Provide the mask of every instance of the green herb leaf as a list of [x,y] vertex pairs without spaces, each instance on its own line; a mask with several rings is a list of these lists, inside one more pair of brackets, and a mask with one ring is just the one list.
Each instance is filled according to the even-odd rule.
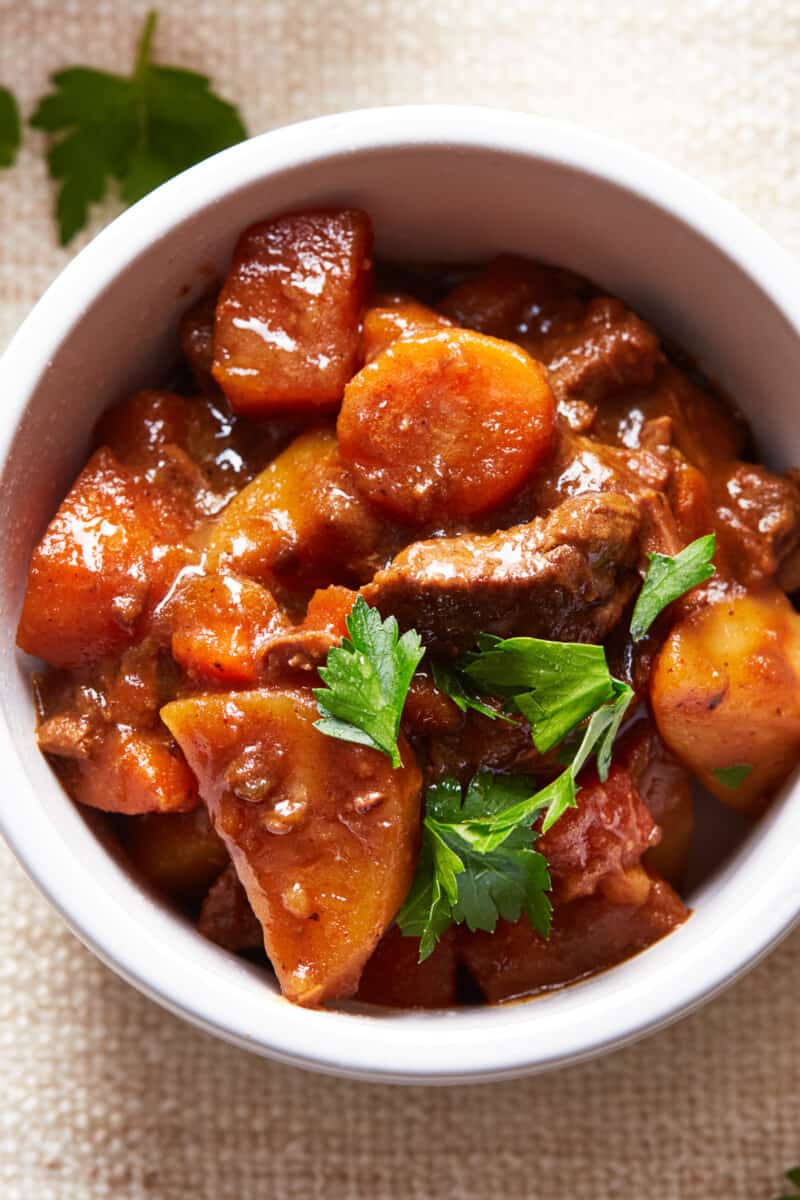
[[546,753],[582,720],[613,696],[613,685],[602,646],[557,642],[525,637],[516,637],[490,643],[464,659],[464,673],[486,692],[513,697],[514,705],[529,722],[534,743],[540,753]]
[[[495,775],[480,771],[471,781],[464,795],[457,781],[449,778],[428,789],[423,827],[423,844],[412,888],[396,920],[403,934],[420,938],[419,962],[430,956],[441,934],[452,923],[466,923],[470,929],[493,931],[499,918],[517,922],[523,914],[543,936],[549,935],[551,907],[547,894],[551,884],[545,858],[532,848],[537,836],[532,828],[529,808],[519,821],[508,816],[523,807],[534,786],[527,777]],[[480,849],[495,823],[503,829],[502,845],[485,851]]]
[[21,125],[18,107],[14,96],[7,88],[0,86],[0,168],[6,168],[12,166],[15,161],[21,140]]
[[797,1166],[786,1171],[786,1178],[792,1183],[800,1188],[800,1166]]
[[649,554],[650,564],[632,616],[630,630],[633,641],[639,641],[645,635],[657,617],[665,607],[691,589],[712,576],[715,570],[712,561],[715,550],[715,534],[708,534],[693,541],[674,557],[657,554]]
[[461,672],[435,659],[431,664],[433,679],[437,688],[451,699],[462,712],[471,709],[493,720],[499,719],[513,724],[512,718],[505,713],[482,702],[470,680]]
[[319,673],[327,687],[314,690],[321,719],[315,723],[318,729],[329,736],[375,748],[386,754],[396,769],[402,763],[397,741],[402,711],[411,680],[424,653],[420,638],[414,630],[399,637],[397,621],[392,616],[385,620],[359,596],[346,622],[349,636],[329,651],[326,664]]
[[211,92],[209,78],[191,71],[152,65],[150,57],[157,16],[149,13],[138,46],[135,68],[130,78],[84,67],[69,68],[52,75],[54,90],[40,101],[30,124],[58,138],[47,153],[50,176],[61,183],[56,207],[61,241],[64,245],[87,223],[90,205],[104,199],[110,180],[117,180],[122,198],[128,205],[184,169],[248,136],[237,109]]
[[732,789],[738,788],[750,774],[754,767],[750,764],[738,764],[732,766],[714,769],[711,773],[723,786]]

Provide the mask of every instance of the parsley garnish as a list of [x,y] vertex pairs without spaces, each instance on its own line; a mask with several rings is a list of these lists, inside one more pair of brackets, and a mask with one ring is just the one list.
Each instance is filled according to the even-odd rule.
[[462,712],[471,709],[493,720],[498,719],[513,722],[508,715],[482,702],[478,697],[477,690],[463,674],[441,662],[433,661],[431,667],[434,682],[437,688],[451,699]]
[[212,93],[208,77],[188,70],[152,65],[151,49],[157,18],[155,11],[147,16],[138,47],[134,70],[130,78],[85,67],[72,67],[51,76],[56,89],[40,101],[30,124],[52,135],[64,135],[52,144],[48,154],[50,177],[61,182],[56,206],[61,244],[65,244],[87,223],[89,206],[104,199],[110,179],[118,180],[122,200],[129,205],[182,170],[246,137],[246,131],[236,108]]
[[715,779],[726,787],[732,789],[738,788],[750,774],[753,769],[753,765],[744,763],[715,769],[711,772]]
[[637,642],[644,636],[663,609],[686,592],[712,576],[715,570],[712,561],[715,550],[715,535],[712,533],[699,538],[688,545],[674,557],[653,553],[648,556],[650,564],[634,608],[630,629],[632,639]]
[[796,1189],[790,1194],[784,1194],[777,1198],[777,1200],[800,1200],[800,1165],[786,1171],[785,1176],[794,1187]]
[[15,161],[17,153],[21,140],[21,126],[18,107],[14,96],[7,88],[0,86],[0,168],[6,168],[12,166]]
[[383,622],[379,613],[359,595],[346,622],[349,636],[329,651],[326,664],[318,671],[326,687],[314,690],[321,719],[315,723],[317,728],[327,735],[380,750],[390,758],[395,769],[402,765],[397,739],[403,707],[411,680],[425,652],[418,634],[412,629],[399,638],[397,620],[391,616]]
[[[427,789],[422,848],[413,885],[396,919],[403,935],[420,938],[419,962],[428,957],[448,925],[466,923],[469,929],[493,932],[499,917],[516,923],[524,913],[533,927],[545,937],[550,931],[551,904],[547,895],[551,885],[545,857],[533,849],[537,836],[531,825],[532,783],[528,777],[494,775],[483,770],[474,776],[464,793],[456,780],[449,778]],[[522,820],[511,816],[524,809]]]
[[461,660],[464,674],[485,692],[512,697],[515,706],[529,722],[534,743],[539,753],[545,753],[559,743],[570,730],[613,696],[613,685],[602,646],[549,641],[527,637],[502,639],[484,637],[479,644],[480,649]]

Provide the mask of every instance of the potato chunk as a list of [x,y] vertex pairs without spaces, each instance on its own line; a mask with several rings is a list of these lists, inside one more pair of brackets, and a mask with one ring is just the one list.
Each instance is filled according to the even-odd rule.
[[283,409],[303,411],[335,408],[358,361],[362,307],[370,277],[372,232],[368,216],[359,210],[292,213],[254,225],[240,236],[215,312],[213,374],[235,411],[255,417]]
[[466,330],[445,331],[397,341],[358,373],[347,386],[337,428],[342,455],[365,494],[398,518],[420,524],[483,512],[507,500],[551,451],[554,436],[555,406],[544,368],[522,350],[512,344]]
[[212,828],[205,808],[201,805],[190,813],[155,813],[134,817],[124,825],[123,842],[128,855],[134,865],[152,885],[180,899],[197,900],[202,898],[230,861],[224,845]]
[[314,1006],[329,998],[351,995],[356,989],[363,966],[404,899],[412,881],[418,841],[421,777],[408,745],[402,747],[404,767],[394,772],[387,758],[375,750],[331,739],[313,728],[318,711],[309,690],[251,691],[181,700],[166,705],[161,715],[184,751],[196,775],[217,832],[222,836],[264,931],[265,945],[285,995],[294,1002]]
[[142,618],[163,595],[175,573],[192,555],[182,540],[189,532],[197,516],[178,482],[158,488],[122,465],[108,449],[101,449],[91,458],[62,503],[33,554],[17,637],[19,647],[57,667],[76,667],[120,651],[131,642]]
[[208,544],[208,563],[211,570],[235,571],[274,588],[310,592],[317,586],[332,582],[351,583],[369,579],[385,557],[379,550],[388,535],[385,525],[360,493],[341,458],[333,430],[318,427],[301,435],[225,508],[212,527]]
[[769,590],[759,593],[724,597],[684,618],[673,629],[656,661],[651,681],[651,703],[660,734],[671,751],[722,801],[744,811],[759,811],[800,758],[800,619],[782,592]]

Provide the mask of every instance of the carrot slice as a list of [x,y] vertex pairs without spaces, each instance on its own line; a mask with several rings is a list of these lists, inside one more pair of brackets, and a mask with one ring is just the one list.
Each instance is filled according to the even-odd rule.
[[374,502],[398,517],[421,525],[444,517],[462,517],[488,510],[509,498],[551,450],[556,410],[544,368],[517,346],[470,331],[454,329],[397,341],[354,377],[347,387],[337,429],[342,457],[351,468],[361,490]]

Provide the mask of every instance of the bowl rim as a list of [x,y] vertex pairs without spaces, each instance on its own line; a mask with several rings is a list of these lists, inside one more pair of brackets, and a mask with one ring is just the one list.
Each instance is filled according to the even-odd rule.
[[[647,952],[647,971],[613,968],[624,985],[595,1001],[591,1022],[562,1018],[577,1015],[576,1005],[549,997],[527,1004],[454,1013],[402,1013],[377,1019],[353,1013],[301,1011],[274,996],[266,1029],[253,1023],[253,1014],[223,1006],[230,988],[219,983],[223,974],[235,989],[234,960],[209,946],[200,957],[186,941],[187,954],[179,965],[139,915],[110,900],[107,888],[82,866],[80,856],[39,806],[20,803],[30,786],[1,697],[0,758],[9,775],[0,800],[0,829],[30,877],[80,938],[107,965],[162,1006],[230,1042],[281,1061],[339,1075],[390,1082],[447,1083],[507,1078],[577,1062],[640,1038],[687,1014],[753,966],[800,918],[800,803],[786,804],[768,836],[779,839],[787,853],[750,894],[738,889],[747,906],[745,923],[720,919],[714,929],[714,944],[692,937],[692,921]],[[564,122],[500,109],[455,105],[410,105],[339,113],[285,126],[236,145],[167,183],[117,218],[77,255],[45,292],[21,326],[0,361],[5,400],[0,418],[0,475],[2,479],[20,419],[52,356],[103,289],[144,251],[180,223],[276,171],[361,152],[428,147],[498,151],[557,164],[605,180],[652,203],[714,245],[756,283],[800,336],[800,292],[797,269],[788,254],[733,206],[690,177],[641,150]],[[542,1042],[530,1040],[531,1022],[517,1016],[522,1010],[542,1016]],[[679,969],[676,954],[653,956],[661,945],[680,942],[683,952]],[[735,885],[729,873],[719,886],[728,891]],[[572,987],[557,994],[562,998],[581,989]]]

